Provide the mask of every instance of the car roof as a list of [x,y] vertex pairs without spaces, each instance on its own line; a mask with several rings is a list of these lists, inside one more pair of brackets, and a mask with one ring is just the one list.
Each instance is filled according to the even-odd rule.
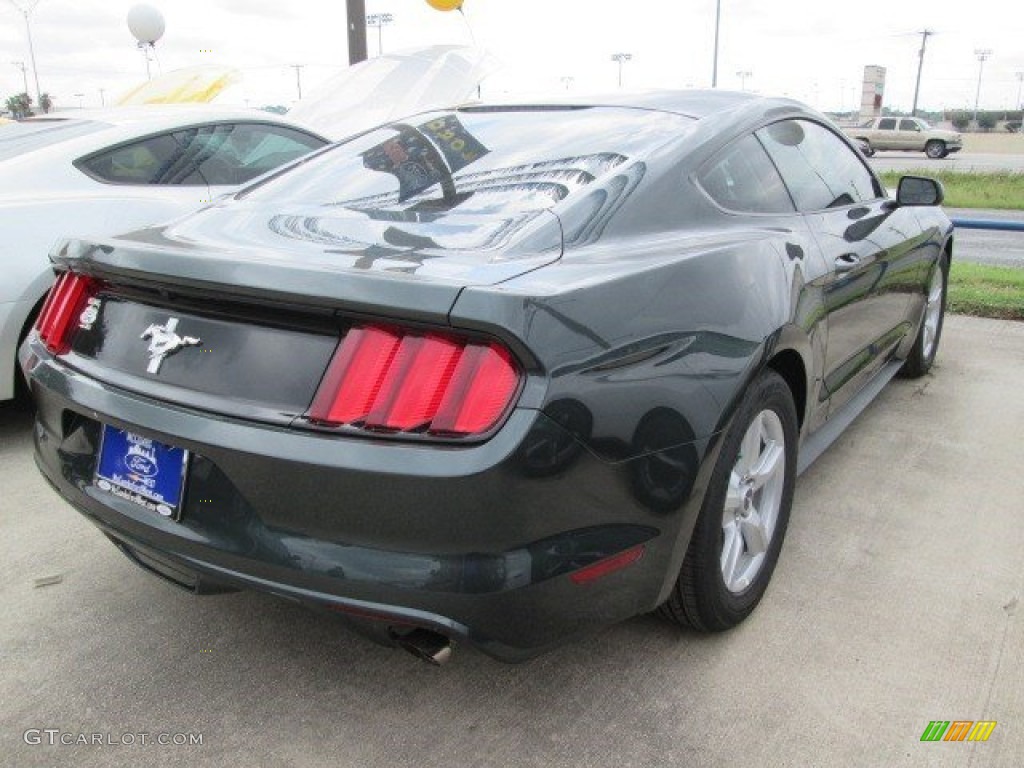
[[807,109],[803,105],[790,99],[764,97],[756,94],[723,90],[697,89],[693,90],[649,90],[600,93],[585,95],[546,96],[539,98],[525,98],[499,102],[476,102],[465,105],[468,109],[477,108],[499,109],[503,106],[524,108],[530,106],[595,107],[621,107],[662,111],[699,119],[757,104],[763,109],[782,107]]
[[30,118],[21,122],[32,124],[48,122],[89,121],[116,127],[130,128],[142,132],[198,122],[226,120],[242,120],[266,122],[296,127],[309,132],[317,133],[286,117],[262,110],[206,104],[155,104],[139,106],[113,107],[104,109],[68,110]]

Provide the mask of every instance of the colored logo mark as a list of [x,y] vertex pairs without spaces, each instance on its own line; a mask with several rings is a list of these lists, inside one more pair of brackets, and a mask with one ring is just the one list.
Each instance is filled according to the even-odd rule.
[[997,725],[997,721],[930,721],[919,740],[924,742],[953,741],[983,742],[988,740]]

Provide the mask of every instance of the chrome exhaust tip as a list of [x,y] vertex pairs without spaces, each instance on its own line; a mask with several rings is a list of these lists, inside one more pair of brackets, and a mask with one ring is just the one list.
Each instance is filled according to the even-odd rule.
[[452,642],[444,635],[422,628],[417,628],[401,635],[392,629],[391,634],[395,642],[402,648],[426,663],[436,666],[442,666],[450,660],[453,650]]

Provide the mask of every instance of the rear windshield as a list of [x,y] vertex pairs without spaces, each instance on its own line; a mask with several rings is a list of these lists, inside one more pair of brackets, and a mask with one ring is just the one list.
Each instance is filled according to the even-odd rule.
[[85,135],[109,127],[105,123],[83,120],[42,120],[0,125],[0,160],[11,158],[21,154]]
[[457,111],[427,114],[382,127],[335,146],[298,167],[240,195],[253,200],[279,200],[300,205],[335,206],[370,213],[422,213],[452,211],[461,213],[524,212],[548,208],[613,169],[691,131],[693,118],[656,111],[623,108],[521,107],[517,108],[465,108]]

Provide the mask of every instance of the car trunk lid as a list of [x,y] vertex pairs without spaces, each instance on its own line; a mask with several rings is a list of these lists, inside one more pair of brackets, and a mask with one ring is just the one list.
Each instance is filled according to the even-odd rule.
[[[558,259],[561,249],[560,229],[554,215],[543,210],[510,224],[507,219],[455,220],[451,217],[432,217],[397,230],[392,222],[376,222],[347,213],[332,217],[297,211],[273,215],[254,205],[240,233],[229,226],[216,206],[180,225],[149,229],[105,241],[66,241],[55,253],[56,263],[103,281],[88,310],[76,318],[65,362],[93,378],[169,402],[226,415],[281,424],[292,423],[307,411],[339,342],[355,322],[381,321],[437,328],[447,326],[449,311],[464,286],[492,285]],[[240,234],[259,229],[261,236]],[[240,205],[231,207],[236,221]],[[464,247],[443,248],[443,242]]]

